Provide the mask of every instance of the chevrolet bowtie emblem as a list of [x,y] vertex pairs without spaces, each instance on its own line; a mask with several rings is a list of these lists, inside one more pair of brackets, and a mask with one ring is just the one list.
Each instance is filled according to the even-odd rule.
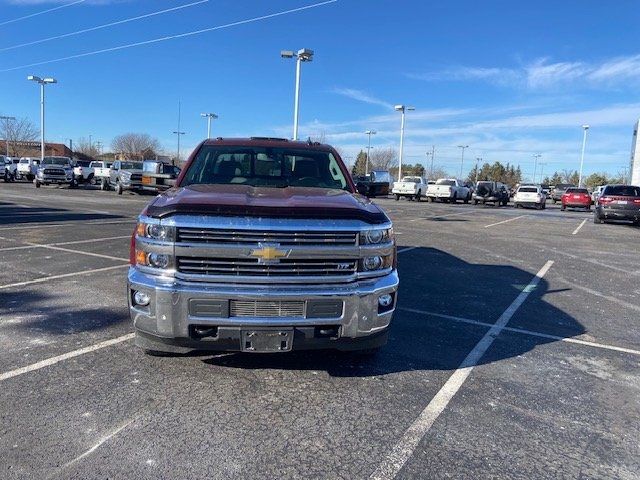
[[260,248],[256,249],[251,252],[250,256],[258,258],[259,263],[277,263],[280,258],[286,258],[290,254],[291,250],[281,250],[274,246],[263,246],[261,243]]

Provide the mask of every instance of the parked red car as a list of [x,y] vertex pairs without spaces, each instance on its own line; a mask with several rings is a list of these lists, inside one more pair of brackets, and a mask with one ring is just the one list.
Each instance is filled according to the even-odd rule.
[[592,199],[587,189],[583,188],[568,188],[561,198],[562,205],[560,210],[565,210],[567,207],[572,208],[583,208],[590,211],[592,203]]

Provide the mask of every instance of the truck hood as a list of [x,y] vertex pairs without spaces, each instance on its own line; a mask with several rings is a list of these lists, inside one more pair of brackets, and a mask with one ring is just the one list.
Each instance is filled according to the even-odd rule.
[[170,189],[157,197],[146,209],[146,216],[161,218],[179,213],[184,214],[294,218],[352,219],[374,224],[384,223],[390,221],[382,210],[365,197],[342,190],[301,187],[271,188],[242,185],[191,185],[186,187],[178,187]]

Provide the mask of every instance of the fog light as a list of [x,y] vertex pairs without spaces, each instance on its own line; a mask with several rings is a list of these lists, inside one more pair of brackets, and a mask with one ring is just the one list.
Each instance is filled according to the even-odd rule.
[[135,291],[133,297],[134,302],[136,305],[145,306],[149,305],[150,301],[150,297],[147,293],[140,291]]
[[383,262],[382,257],[378,256],[374,256],[370,257],[365,257],[363,260],[363,266],[365,270],[376,270],[381,268]]
[[390,307],[393,301],[393,296],[390,294],[383,294],[378,298],[378,302],[381,307]]
[[150,253],[148,257],[148,261],[150,266],[157,268],[163,269],[168,267],[169,263],[169,256],[164,254]]

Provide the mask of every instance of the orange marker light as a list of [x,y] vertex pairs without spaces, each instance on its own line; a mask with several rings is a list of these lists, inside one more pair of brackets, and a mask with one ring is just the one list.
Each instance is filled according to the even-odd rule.
[[146,225],[142,223],[138,223],[137,225],[136,232],[138,236],[142,237],[146,236]]
[[147,265],[147,253],[143,251],[139,250],[136,250],[136,263],[140,265]]

